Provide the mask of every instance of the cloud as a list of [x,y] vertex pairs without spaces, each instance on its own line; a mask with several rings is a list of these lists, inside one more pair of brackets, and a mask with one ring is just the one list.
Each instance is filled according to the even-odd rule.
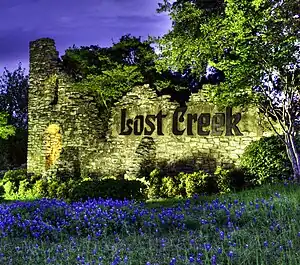
[[148,1],[140,0],[92,0],[78,1],[60,0],[0,0],[0,73],[4,63],[25,60],[24,65],[28,64],[28,46],[30,41],[43,37],[49,37],[55,39],[58,50],[63,54],[65,49],[75,44],[78,46],[86,46],[96,44],[103,46],[108,46],[112,45],[112,40],[117,41],[121,36],[129,33],[134,36],[141,36],[145,38],[149,35],[153,35],[157,36],[166,33],[171,24],[167,16],[156,14],[157,3],[159,0]]

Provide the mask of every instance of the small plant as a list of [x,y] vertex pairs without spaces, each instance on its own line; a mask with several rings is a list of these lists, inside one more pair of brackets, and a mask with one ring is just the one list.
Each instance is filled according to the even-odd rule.
[[227,193],[231,191],[231,183],[230,174],[230,170],[224,169],[220,167],[217,167],[214,173],[214,175],[216,178],[216,182],[219,193],[222,194]]

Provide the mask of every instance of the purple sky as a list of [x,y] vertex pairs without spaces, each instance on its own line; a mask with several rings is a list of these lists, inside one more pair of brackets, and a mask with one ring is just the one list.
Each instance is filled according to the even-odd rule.
[[75,44],[76,46],[87,45],[98,45],[102,47],[111,46],[113,41],[117,42],[122,35],[129,34],[146,39],[148,35],[156,36],[160,36],[166,33],[171,27],[171,22],[168,16],[164,14],[157,14],[156,9],[160,0],[0,0],[0,73],[1,75],[5,66],[11,71],[17,68],[18,62],[22,62],[22,66],[28,70],[29,45],[29,41],[44,37],[49,37],[54,39],[60,56],[64,54],[65,49]]

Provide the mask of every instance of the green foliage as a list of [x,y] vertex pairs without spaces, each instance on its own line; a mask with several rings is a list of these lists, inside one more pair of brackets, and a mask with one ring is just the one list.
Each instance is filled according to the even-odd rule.
[[36,195],[37,197],[46,198],[48,195],[48,184],[47,180],[43,178],[38,178],[33,185],[32,189],[32,193]]
[[149,199],[166,198],[172,198],[177,197],[182,198],[191,197],[195,194],[200,194],[206,192],[213,192],[212,185],[213,187],[212,178],[208,173],[201,170],[191,173],[187,173],[181,172],[174,176],[163,176],[162,171],[158,169],[154,169],[150,175],[150,182],[147,195]]
[[63,199],[67,201],[71,201],[90,198],[97,198],[101,197],[104,198],[125,199],[123,198],[141,200],[145,199],[145,190],[146,186],[141,182],[136,180],[128,180],[113,178],[102,178],[101,180],[79,179],[63,173],[51,172],[50,171],[46,174],[42,175],[32,175],[26,174],[26,170],[12,170],[6,172],[2,181],[1,182],[1,186],[3,185],[5,192],[5,199],[26,199],[49,198]]
[[110,71],[119,66],[137,66],[145,78],[145,79],[149,79],[154,68],[154,61],[156,57],[154,50],[150,45],[152,41],[141,41],[141,38],[134,37],[129,35],[123,35],[117,43],[113,43],[112,47],[104,48],[95,45],[78,47],[74,46],[66,50],[65,55],[62,56],[62,60],[63,70],[70,75],[77,81],[84,80],[89,75],[102,75],[104,71]]
[[100,198],[125,199],[130,199],[141,200],[145,199],[145,193],[144,195],[145,186],[143,183],[137,180],[112,179],[104,179],[100,181],[93,181],[91,180],[83,181],[73,188],[69,199],[76,201],[80,199],[85,200],[89,198]]
[[162,178],[161,194],[165,197],[168,198],[181,197],[182,195],[182,190],[180,187],[180,182],[178,177],[176,176],[166,176]]
[[[27,112],[28,99],[29,77],[25,73],[25,69],[23,69],[20,63],[18,68],[12,72],[11,72],[5,68],[4,72],[0,77],[0,113],[4,112],[8,114],[8,124],[13,126],[19,128],[26,130],[27,128]],[[2,124],[2,118],[0,118],[0,129]]]
[[220,193],[220,194],[227,193],[231,191],[231,183],[230,174],[230,170],[224,169],[220,167],[217,167],[214,173],[215,178],[216,176],[216,181],[217,187]]
[[160,198],[161,196],[162,176],[163,178],[161,170],[157,168],[156,168],[152,171],[151,172],[149,178],[149,185],[147,195],[149,199],[151,199]]
[[100,106],[107,108],[122,97],[125,93],[129,91],[136,85],[146,83],[151,83],[155,73],[154,61],[156,56],[153,49],[150,45],[152,41],[143,41],[139,38],[133,37],[126,35],[121,37],[118,43],[113,43],[113,46],[108,48],[101,48],[97,46],[83,47],[78,48],[74,46],[68,49],[62,59],[63,70],[74,78],[76,82],[75,87],[81,90],[88,90],[96,93],[96,97]]
[[6,139],[1,139],[0,137],[0,170],[8,170],[8,169],[20,167],[22,164],[26,163],[27,153],[27,130],[20,128],[16,128],[15,133],[14,135],[9,137]]
[[36,183],[39,178],[39,176],[31,175],[32,174],[27,174],[26,169],[18,169],[16,170],[10,170],[5,173],[3,178],[1,181],[0,185],[3,185],[5,193],[4,197],[6,198],[4,199],[33,199],[42,197],[36,192],[35,187]]
[[17,167],[26,162],[27,144],[27,118],[28,90],[29,84],[28,79],[28,75],[25,75],[25,69],[22,69],[21,64],[19,64],[18,68],[12,72],[8,71],[6,68],[0,78],[0,169],[8,169],[13,167]]
[[1,183],[0,185],[0,201],[4,199],[5,193],[5,189]]
[[270,137],[264,137],[257,141],[253,142],[246,148],[244,153],[241,158],[241,165],[246,171],[250,179],[251,183],[260,185],[266,182],[270,183],[290,177],[292,172],[291,164],[287,156],[285,146],[279,138],[278,136],[272,136]]
[[195,194],[200,194],[205,193],[212,194],[217,193],[221,194],[240,190],[247,187],[251,184],[246,182],[247,178],[246,178],[244,170],[239,168],[229,169],[222,169],[221,167],[217,167],[213,175],[211,175],[201,170],[198,170],[192,173],[187,173],[181,172],[174,176],[163,176],[163,170],[155,168],[150,174],[150,181],[148,186],[147,195],[149,199],[168,198],[182,198],[191,197]]
[[[261,0],[254,1],[244,0],[224,0],[224,5],[220,5],[220,8],[204,8],[195,1],[187,1],[183,0],[171,1],[165,0],[160,8],[160,12],[168,12],[173,21],[171,30],[165,36],[158,40],[162,53],[156,65],[159,72],[167,69],[180,70],[188,68],[202,76],[214,69],[221,70],[225,76],[224,82],[220,82],[217,86],[210,85],[206,87],[206,95],[208,100],[218,105],[228,106],[243,106],[253,104],[259,107],[272,124],[271,117],[277,121],[281,130],[290,138],[295,136],[296,126],[299,113],[300,80],[299,47],[300,43],[299,28],[298,0],[275,1]],[[293,165],[294,176],[300,180],[299,164],[297,160],[299,153],[291,149],[290,160]],[[289,146],[287,140],[285,146]]]
[[8,189],[9,193],[13,192],[17,192],[19,188],[20,182],[27,179],[27,170],[25,169],[18,169],[16,170],[10,170],[5,173],[3,178],[1,182],[4,186],[8,183],[7,187],[11,187]]
[[88,75],[86,79],[78,83],[75,83],[74,87],[82,91],[86,89],[91,90],[96,93],[96,98],[99,104],[99,106],[107,108],[110,107],[124,95],[131,90],[134,85],[138,84],[143,82],[143,77],[137,66],[127,66],[117,65],[114,69],[108,70],[103,71],[101,75]]
[[180,179],[181,183],[184,183],[186,196],[189,197],[191,197],[196,194],[200,194],[208,191],[207,190],[206,188],[208,183],[208,178],[211,176],[205,172],[200,170],[200,171],[189,174],[185,174],[183,178],[184,179]]
[[[113,103],[117,101],[126,93],[131,90],[134,86],[144,84],[150,84],[150,87],[157,89],[158,93],[173,95],[172,100],[181,101],[187,100],[190,93],[187,87],[192,83],[189,75],[183,76],[184,72],[175,73],[167,69],[158,74],[155,63],[157,57],[151,45],[154,41],[150,37],[145,41],[140,41],[142,39],[126,35],[120,38],[119,42],[113,43],[112,47],[106,48],[102,48],[94,45],[87,47],[79,47],[74,46],[66,50],[65,55],[62,56],[62,69],[75,80],[74,88],[91,93],[97,99],[101,112],[107,110]],[[193,77],[195,80],[199,79]]]
[[[299,47],[296,42],[300,37],[296,35],[298,24],[297,19],[292,17],[296,14],[296,7],[299,1],[293,0],[286,1],[281,5],[277,5],[272,1],[224,0],[225,4],[213,9],[203,9],[199,4],[179,0],[172,4],[167,1],[162,6],[160,12],[168,12],[173,22],[171,31],[157,41],[163,52],[155,65],[160,72],[166,69],[181,70],[190,67],[194,73],[205,75],[207,64],[225,72],[226,81],[217,86],[210,86],[210,100],[223,105],[238,105],[256,101],[257,99],[252,92],[252,87],[262,85],[262,77],[275,69],[280,71],[281,78],[287,77],[291,74],[285,67],[292,62],[297,62],[297,51]],[[294,89],[293,84],[289,82],[289,89]]]
[[244,188],[249,187],[251,183],[247,183],[247,178],[244,170],[240,168],[224,169],[221,167],[217,167],[214,173],[214,182],[218,191],[218,193],[222,194],[227,193],[234,191],[239,191],[243,189]]
[[7,137],[14,135],[15,133],[15,127],[11,125],[7,125],[8,119],[8,114],[6,113],[0,112],[0,138],[7,139],[9,138]]

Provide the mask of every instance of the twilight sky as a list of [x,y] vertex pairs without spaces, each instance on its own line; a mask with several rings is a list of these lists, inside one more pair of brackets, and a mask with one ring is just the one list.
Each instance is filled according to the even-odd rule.
[[54,39],[60,56],[64,54],[65,49],[73,45],[80,46],[98,45],[102,47],[111,46],[113,41],[117,42],[122,35],[129,34],[136,37],[141,36],[144,40],[149,35],[156,36],[160,36],[166,33],[171,27],[171,22],[169,18],[166,14],[157,14],[156,9],[160,0],[0,0],[0,73],[1,75],[5,66],[11,71],[17,68],[18,62],[21,62],[28,72],[29,41],[44,37],[49,37]]

